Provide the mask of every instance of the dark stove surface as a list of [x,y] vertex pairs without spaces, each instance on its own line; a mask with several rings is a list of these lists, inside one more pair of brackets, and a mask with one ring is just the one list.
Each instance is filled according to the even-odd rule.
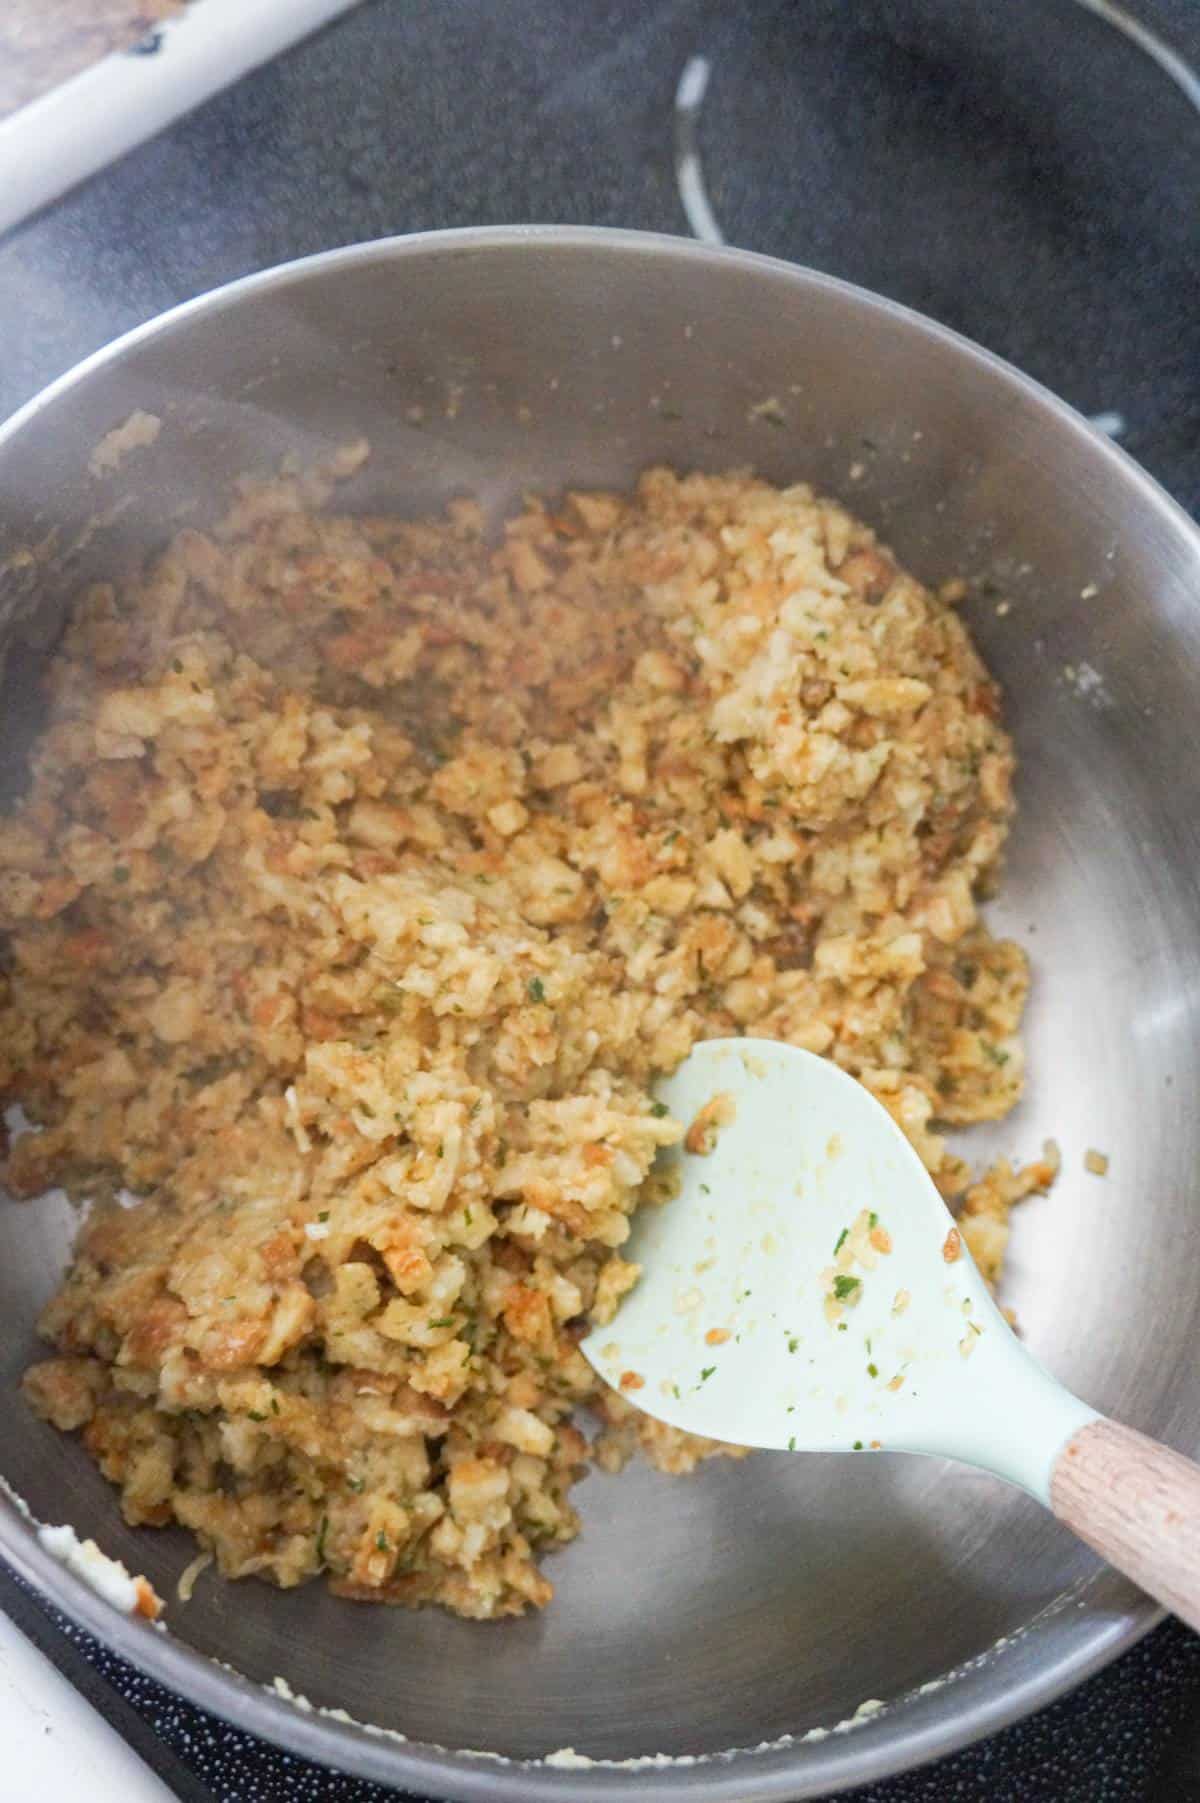
[[[1122,442],[1189,508],[1200,504],[1200,119],[1166,77],[1103,21],[1062,0],[583,0],[377,0],[236,86],[0,244],[5,348],[0,364],[0,412],[6,412],[76,360],[157,311],[250,270],[355,239],[442,226],[532,220],[686,231],[672,148],[674,90],[690,57],[708,58],[711,77],[695,131],[712,209],[728,241],[817,266],[914,305],[1010,358],[1088,413],[1120,415]],[[1172,1623],[1074,1695],[1034,1719],[940,1765],[855,1794],[874,1803],[1161,1803],[1200,1798],[1200,1765],[1187,1782],[1164,1775],[1162,1747],[1200,1716],[1200,1641]],[[97,1672],[121,1694],[177,1764],[179,1794],[237,1803],[384,1798],[377,1788],[323,1773],[206,1718],[71,1633]],[[1130,7],[1200,65],[1200,9],[1195,0],[1127,0]],[[0,1603],[19,1614],[35,1607],[6,1581]],[[102,1704],[106,1684],[83,1680]]]

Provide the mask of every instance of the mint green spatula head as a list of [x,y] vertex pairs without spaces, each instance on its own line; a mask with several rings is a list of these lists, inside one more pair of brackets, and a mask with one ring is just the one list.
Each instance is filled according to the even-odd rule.
[[1062,1444],[1095,1415],[1037,1367],[1008,1327],[918,1155],[881,1104],[832,1062],[775,1041],[741,1039],[703,1042],[657,1093],[686,1131],[684,1140],[664,1156],[679,1185],[672,1201],[640,1211],[626,1255],[642,1265],[642,1277],[610,1326],[593,1330],[582,1349],[599,1373],[638,1406],[667,1423],[714,1438],[768,1448],[837,1451],[903,1450],[944,1454],[992,1469],[1048,1500],[1051,1469]]
[[991,1297],[932,1181],[897,1125],[866,1089],[830,1062],[778,1042],[742,1039],[702,1042],[658,1093],[686,1132],[667,1156],[678,1178],[672,1201],[639,1211],[628,1251],[643,1273],[610,1325],[593,1329],[582,1348],[596,1370],[634,1404],[671,1425],[724,1441],[789,1451],[855,1453],[869,1478],[870,1457],[897,1451],[944,1455],[981,1467],[1025,1488],[1107,1559],[1188,1621],[1200,1628],[1200,1467],[1130,1429],[1103,1418],[1045,1373],[1016,1338]]

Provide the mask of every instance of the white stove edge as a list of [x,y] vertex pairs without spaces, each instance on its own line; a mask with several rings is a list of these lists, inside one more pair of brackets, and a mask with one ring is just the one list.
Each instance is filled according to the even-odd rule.
[[15,1803],[30,1803],[41,1797],[81,1796],[93,1803],[169,1803],[171,1792],[117,1733],[6,1616],[0,1615],[0,1742],[4,1749],[4,1794]]

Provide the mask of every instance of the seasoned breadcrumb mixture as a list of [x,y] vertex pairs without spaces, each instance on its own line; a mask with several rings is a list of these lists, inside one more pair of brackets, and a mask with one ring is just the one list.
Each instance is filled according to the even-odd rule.
[[495,546],[470,502],[420,523],[324,512],[332,489],[367,453],[358,445],[321,472],[248,487],[212,536],[183,530],[133,588],[93,587],[81,601],[49,673],[51,713],[25,802],[0,827],[0,921],[9,939],[0,987],[0,1091],[42,1129],[15,1139],[6,1162],[11,1191],[33,1198],[55,1183],[91,1202],[66,1280],[40,1322],[57,1353],[26,1375],[32,1407],[63,1430],[79,1430],[135,1524],[183,1523],[230,1577],[257,1574],[288,1586],[322,1573],[337,1594],[495,1617],[549,1601],[539,1556],[578,1531],[568,1492],[589,1458],[615,1470],[637,1446],[668,1472],[725,1449],[654,1423],[598,1382],[577,1346],[589,1323],[607,1323],[638,1273],[620,1252],[658,1150],[685,1130],[654,1103],[651,1086],[707,1034],[772,1036],[832,1057],[866,1084],[899,1122],[958,1213],[963,1237],[992,1281],[1000,1273],[1011,1203],[1052,1179],[1050,1162],[972,1177],[942,1140],[943,1126],[1002,1117],[1021,1093],[1025,958],[991,937],[976,913],[1006,839],[1013,760],[995,690],[951,604],[922,588],[844,510],[801,487],[650,471],[632,496],[586,493],[529,503]]

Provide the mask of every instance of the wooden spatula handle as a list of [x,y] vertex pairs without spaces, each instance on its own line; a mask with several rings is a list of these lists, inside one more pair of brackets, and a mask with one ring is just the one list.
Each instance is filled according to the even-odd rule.
[[1050,1502],[1054,1514],[1105,1559],[1194,1628],[1200,1630],[1200,1466],[1134,1430],[1105,1418],[1088,1423],[1067,1442],[1057,1459],[1051,1479]]

